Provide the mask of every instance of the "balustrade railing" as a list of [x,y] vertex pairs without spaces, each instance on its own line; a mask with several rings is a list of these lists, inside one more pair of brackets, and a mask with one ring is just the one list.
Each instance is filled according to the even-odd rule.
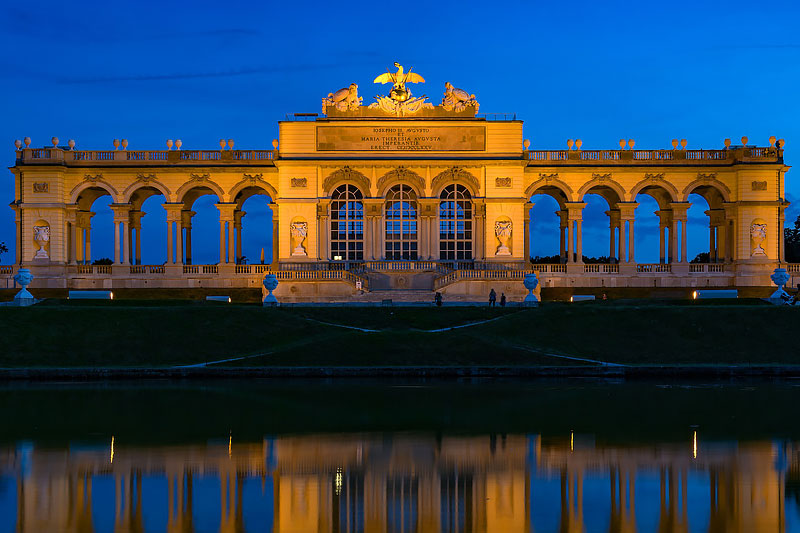
[[131,274],[165,274],[165,265],[132,265],[128,268]]
[[787,264],[787,272],[790,273],[800,273],[800,263],[797,263],[793,264]]
[[534,264],[529,267],[542,273],[567,273],[566,264]]
[[724,264],[718,263],[689,263],[689,273],[724,273]]
[[345,281],[355,286],[360,282],[362,290],[369,290],[369,279],[359,276],[351,272],[343,270],[279,270],[275,272],[276,278],[280,281]]
[[584,273],[599,273],[614,274],[619,273],[619,264],[584,264]]
[[270,271],[270,265],[256,264],[258,265],[235,265],[235,274],[262,274]]
[[708,161],[733,160],[739,158],[770,160],[777,161],[780,155],[777,149],[762,147],[755,148],[724,150],[530,150],[526,152],[528,161],[535,162],[557,163],[563,161],[576,161],[613,162],[628,161],[633,163],[658,161],[659,162],[674,162],[687,161],[697,162]]
[[270,162],[275,159],[276,150],[115,150],[96,150],[88,151],[66,150],[58,148],[33,148],[17,151],[17,161],[54,162],[69,164],[75,162],[81,163],[96,162],[127,162],[139,164],[154,163],[163,164],[167,162],[174,164],[203,162],[224,163],[232,163],[244,161],[251,163]]
[[13,266],[0,266],[0,275],[11,275],[13,272]]
[[453,283],[460,281],[522,281],[527,274],[535,272],[531,269],[509,270],[476,270],[455,270],[437,277],[434,280],[434,287],[436,290]]
[[670,264],[654,263],[656,264],[643,264],[639,263],[641,264],[637,264],[637,273],[668,273],[672,272],[672,265]]

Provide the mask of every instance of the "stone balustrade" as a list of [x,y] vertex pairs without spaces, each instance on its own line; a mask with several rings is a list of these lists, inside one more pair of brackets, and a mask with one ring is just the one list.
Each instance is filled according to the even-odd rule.
[[234,164],[263,165],[272,166],[277,150],[145,150],[141,151],[125,150],[101,150],[87,151],[65,150],[58,148],[24,148],[16,152],[17,164],[59,164],[80,166],[103,165],[107,164],[138,166],[173,164],[195,165],[199,163],[210,164]]
[[783,149],[774,146],[766,147],[749,147],[744,147],[716,150],[632,150],[528,150],[523,153],[523,158],[527,160],[529,166],[539,165],[544,166],[567,164],[578,162],[615,165],[626,164],[634,165],[639,164],[644,165],[656,163],[660,165],[665,164],[688,165],[719,164],[723,162],[781,162],[783,158]]

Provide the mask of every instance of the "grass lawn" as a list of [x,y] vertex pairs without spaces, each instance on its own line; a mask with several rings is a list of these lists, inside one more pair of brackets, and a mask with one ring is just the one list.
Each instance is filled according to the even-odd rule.
[[[0,358],[1,367],[159,367],[190,364],[260,354],[264,355],[227,363],[223,366],[490,366],[581,365],[596,363],[553,357],[559,355],[629,365],[800,364],[800,348],[791,336],[800,319],[799,309],[770,306],[759,301],[740,300],[722,303],[638,301],[593,302],[577,304],[547,303],[537,309],[441,308],[290,308],[264,309],[259,306],[213,304],[173,301],[152,302],[124,301],[103,302],[51,300],[27,309],[0,307],[0,334],[4,340]],[[487,321],[491,321],[441,332],[426,331]],[[366,332],[335,326],[342,325],[378,331]]]

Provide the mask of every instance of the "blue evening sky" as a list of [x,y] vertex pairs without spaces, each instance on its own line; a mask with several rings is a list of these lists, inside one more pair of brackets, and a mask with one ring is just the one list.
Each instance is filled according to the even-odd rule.
[[[372,79],[396,60],[422,74],[428,83],[414,88],[438,103],[446,80],[477,95],[482,112],[512,112],[525,121],[525,135],[535,148],[565,148],[567,138],[582,138],[584,149],[617,148],[619,138],[635,138],[637,148],[670,148],[671,138],[687,138],[689,148],[722,148],[724,138],[750,137],[750,144],[767,145],[770,134],[786,140],[786,163],[792,165],[800,130],[797,90],[800,74],[800,4],[793,2],[449,2],[445,3],[347,2],[52,2],[47,0],[33,3],[4,2],[0,10],[0,58],[2,115],[0,134],[6,167],[14,164],[13,140],[31,136],[35,147],[49,145],[51,136],[76,140],[78,149],[111,149],[113,138],[128,138],[131,149],[162,149],[167,138],[182,139],[184,149],[216,149],[220,138],[234,138],[237,148],[269,148],[285,113],[319,112],[321,96],[355,81],[366,101],[386,88],[372,85]],[[200,200],[195,228],[195,263],[216,262],[218,233],[212,197]],[[534,213],[532,254],[558,254],[555,202],[538,198]],[[156,197],[145,204],[143,243],[145,264],[164,262],[165,217]],[[245,205],[245,255],[255,261],[261,247],[269,247],[269,215],[265,204],[256,199]],[[585,211],[584,250],[587,255],[607,254],[608,240],[604,202],[595,196]],[[658,261],[655,203],[643,197],[637,213],[637,260]],[[106,198],[95,203],[93,258],[114,255]],[[689,256],[707,250],[705,203],[698,196],[690,214]],[[13,248],[15,238],[12,210],[0,206],[0,239]],[[13,201],[13,176],[7,172],[0,184],[0,204]],[[800,189],[790,171],[786,183],[787,200],[800,199]],[[792,222],[800,210],[793,205],[786,219]]]

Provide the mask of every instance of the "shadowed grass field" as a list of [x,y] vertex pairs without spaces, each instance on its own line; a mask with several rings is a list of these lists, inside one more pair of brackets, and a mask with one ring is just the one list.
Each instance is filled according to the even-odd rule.
[[[158,367],[195,364],[251,356],[216,366],[488,366],[586,365],[601,362],[630,365],[800,364],[800,346],[792,338],[800,318],[800,310],[767,305],[757,301],[738,300],[721,305],[679,302],[623,301],[574,304],[549,303],[535,309],[443,308],[288,308],[264,309],[259,306],[147,301],[81,302],[52,300],[30,308],[0,308],[0,334],[3,340],[0,367]],[[467,325],[456,329],[434,332],[429,331]]]

